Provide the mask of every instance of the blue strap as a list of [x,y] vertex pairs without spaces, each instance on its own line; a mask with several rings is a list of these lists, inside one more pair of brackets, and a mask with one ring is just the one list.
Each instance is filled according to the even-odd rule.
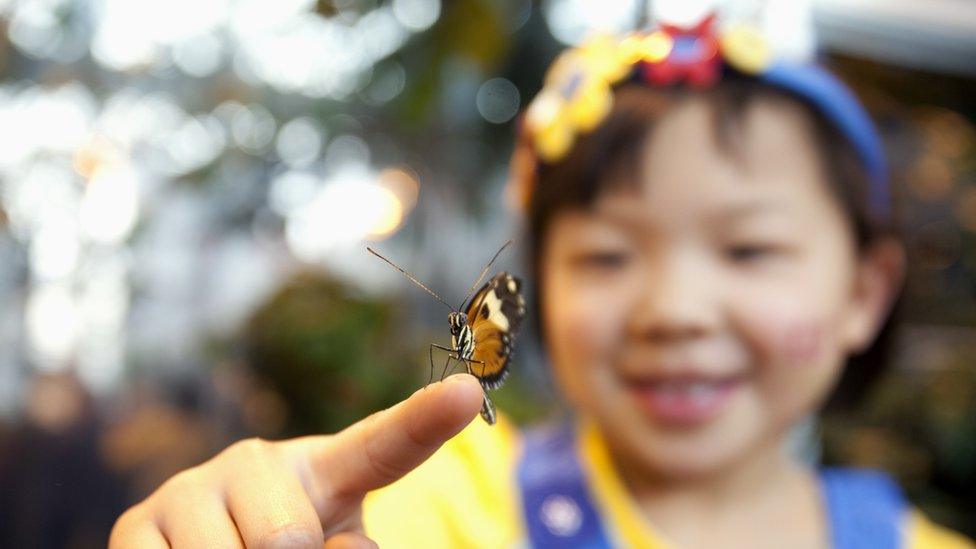
[[570,423],[554,426],[529,429],[524,440],[524,452],[518,468],[518,476],[529,545],[537,549],[573,547],[588,549],[601,549],[613,547],[593,505],[578,456],[575,433]]
[[833,549],[900,549],[904,544],[902,526],[908,510],[908,505],[898,486],[886,475],[877,471],[852,469],[826,468],[820,472],[820,480],[827,508],[832,545]]
[[[605,549],[613,546],[595,508],[578,455],[575,433],[571,423],[530,429],[524,438],[524,452],[518,467],[518,476],[529,545],[537,549],[572,547],[588,549]],[[877,471],[852,469],[824,468],[819,474],[830,530],[831,546],[835,549],[901,549],[904,545],[903,525],[909,506],[897,485],[887,476]]]

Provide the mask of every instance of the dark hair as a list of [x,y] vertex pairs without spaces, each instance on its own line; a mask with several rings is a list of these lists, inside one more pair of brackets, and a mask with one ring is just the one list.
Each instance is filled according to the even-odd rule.
[[[570,152],[562,160],[552,163],[540,163],[536,168],[532,194],[528,201],[528,244],[529,264],[536,286],[533,305],[538,335],[545,341],[544,327],[539,314],[541,295],[540,261],[544,253],[546,232],[554,216],[564,210],[589,208],[603,192],[635,182],[625,174],[635,172],[641,161],[641,149],[654,124],[673,106],[689,97],[687,90],[650,88],[638,83],[626,83],[615,90],[613,108],[601,125],[588,134],[578,136]],[[869,207],[869,182],[867,174],[853,147],[835,126],[806,101],[787,92],[750,77],[730,77],[711,88],[697,93],[709,104],[713,126],[713,137],[721,151],[736,155],[735,145],[748,109],[756,102],[779,99],[799,103],[813,124],[814,135],[834,196],[850,224],[859,251],[863,251],[883,237],[897,236],[894,227],[890,222],[871,215]],[[888,355],[895,324],[896,306],[872,345],[862,353],[852,356],[828,405],[828,409],[845,409],[857,403],[880,376],[888,362]]]

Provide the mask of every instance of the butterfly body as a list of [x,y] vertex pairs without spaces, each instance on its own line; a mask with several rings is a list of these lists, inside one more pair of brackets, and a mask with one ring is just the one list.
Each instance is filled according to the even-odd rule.
[[449,316],[449,321],[452,340],[452,348],[457,352],[459,359],[466,361],[471,360],[473,355],[475,342],[473,337],[472,328],[468,324],[468,319],[466,313],[456,312],[452,312]]
[[512,241],[508,241],[495,255],[485,268],[469,294],[472,298],[459,310],[451,307],[432,291],[401,268],[370,248],[368,250],[393,266],[415,283],[451,309],[448,319],[451,333],[451,348],[434,343],[430,344],[431,360],[431,371],[433,372],[433,348],[449,352],[444,369],[445,374],[452,359],[464,363],[467,372],[478,379],[484,391],[484,396],[481,416],[488,424],[494,424],[496,420],[495,409],[487,393],[501,386],[508,373],[508,367],[512,354],[514,338],[525,314],[525,301],[521,294],[521,281],[505,271],[498,273],[476,292],[473,291],[481,281],[496,258]]

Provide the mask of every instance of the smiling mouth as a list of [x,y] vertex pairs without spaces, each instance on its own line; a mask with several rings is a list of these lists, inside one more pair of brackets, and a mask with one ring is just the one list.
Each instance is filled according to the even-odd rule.
[[705,424],[721,415],[728,407],[733,396],[745,384],[742,376],[718,378],[677,378],[627,382],[627,390],[635,400],[639,408],[656,423],[671,427],[691,427]]

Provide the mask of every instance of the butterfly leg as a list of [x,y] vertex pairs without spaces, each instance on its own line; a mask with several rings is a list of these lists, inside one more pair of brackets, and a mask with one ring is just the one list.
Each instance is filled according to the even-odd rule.
[[433,359],[433,349],[435,348],[435,344],[432,343],[429,347],[429,362],[430,364],[428,381],[425,386],[430,385],[432,382],[434,368]]
[[457,359],[456,350],[451,348],[439,345],[435,343],[431,343],[429,348],[430,360],[430,375],[428,385],[432,382],[433,369],[432,350],[435,348],[449,352],[449,354],[440,378],[442,381],[446,375],[448,365],[451,358]]
[[[471,359],[462,359],[466,364],[468,371],[471,375],[474,375],[480,379],[484,376],[484,369],[486,366],[485,362],[483,361]],[[471,368],[471,364],[481,364],[481,371],[480,375],[476,374]]]
[[457,356],[452,354],[448,356],[448,361],[446,361],[444,369],[442,370],[442,374],[439,380],[443,380],[447,375],[449,370],[452,374],[457,364],[456,362],[452,365],[450,369],[448,369],[448,365],[452,359],[456,361],[460,360]]

